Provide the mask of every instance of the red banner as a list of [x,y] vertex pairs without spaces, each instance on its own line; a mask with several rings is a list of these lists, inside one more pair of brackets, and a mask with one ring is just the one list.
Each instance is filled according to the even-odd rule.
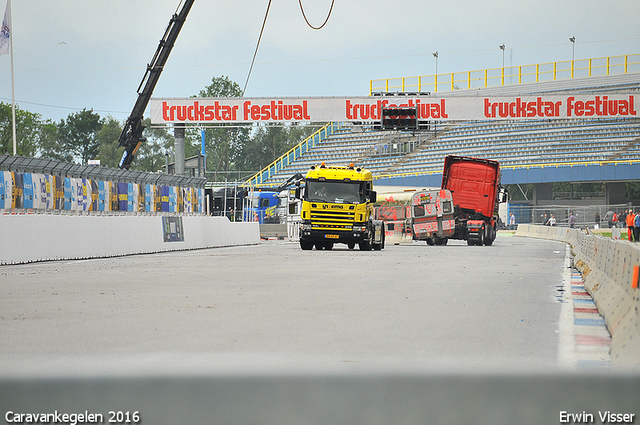
[[521,96],[517,97],[461,97],[439,98],[425,96],[345,97],[267,98],[153,98],[150,103],[151,119],[153,124],[175,123],[192,123],[205,124],[271,122],[380,122],[382,108],[416,108],[418,120],[427,121],[452,121],[521,119],[582,118],[615,117],[620,118],[637,116],[638,107],[637,95],[616,95]]

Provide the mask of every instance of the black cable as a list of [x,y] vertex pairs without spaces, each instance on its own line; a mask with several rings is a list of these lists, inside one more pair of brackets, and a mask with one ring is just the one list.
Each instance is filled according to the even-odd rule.
[[299,3],[302,14],[306,22],[309,27],[315,30],[319,30],[323,28],[325,26],[329,19],[331,15],[335,0],[332,0],[332,3],[328,14],[327,17],[322,25],[318,27],[315,27],[310,24],[305,14],[302,3],[302,0],[299,0]]
[[266,24],[267,18],[272,0],[269,0],[268,6],[265,15],[261,30],[257,44],[254,53],[250,68],[245,84],[244,88],[242,92],[242,96],[244,96],[252,70],[252,69],[254,65],[261,39]]

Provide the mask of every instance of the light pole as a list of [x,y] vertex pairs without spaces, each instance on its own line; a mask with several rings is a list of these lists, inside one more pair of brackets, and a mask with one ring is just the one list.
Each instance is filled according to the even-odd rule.
[[575,59],[575,36],[573,36],[569,38],[569,40],[572,44],[572,61],[576,60]]
[[505,83],[505,78],[504,63],[505,45],[503,44],[498,47],[502,50],[502,71],[501,73],[502,85],[506,84]]
[[433,55],[435,59],[435,75],[439,74],[438,73],[438,51],[435,51],[433,54]]
[[572,53],[571,72],[571,78],[574,78],[574,74],[575,48],[575,36],[573,36],[569,38],[569,40],[572,44]]

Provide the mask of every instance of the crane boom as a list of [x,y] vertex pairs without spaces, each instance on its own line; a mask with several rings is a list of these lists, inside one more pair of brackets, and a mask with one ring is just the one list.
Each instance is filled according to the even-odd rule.
[[125,150],[119,164],[119,168],[124,169],[129,169],[136,153],[142,142],[146,141],[142,134],[144,129],[142,122],[143,116],[153,92],[180,31],[195,0],[185,0],[179,12],[173,15],[154,55],[151,62],[147,66],[146,72],[137,90],[138,96],[137,100],[119,138],[119,146],[125,146]]

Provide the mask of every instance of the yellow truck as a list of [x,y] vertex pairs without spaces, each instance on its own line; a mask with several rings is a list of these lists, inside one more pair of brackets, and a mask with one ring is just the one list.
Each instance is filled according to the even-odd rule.
[[383,220],[375,220],[373,204],[376,200],[376,193],[372,187],[373,178],[371,172],[351,164],[347,167],[326,166],[324,162],[318,166],[312,166],[305,177],[304,187],[298,186],[296,190],[296,197],[302,200],[300,234],[300,245],[303,250],[311,250],[315,246],[317,250],[331,250],[336,242],[346,244],[352,250],[358,243],[360,250],[380,250],[384,248],[385,236],[385,226]]

